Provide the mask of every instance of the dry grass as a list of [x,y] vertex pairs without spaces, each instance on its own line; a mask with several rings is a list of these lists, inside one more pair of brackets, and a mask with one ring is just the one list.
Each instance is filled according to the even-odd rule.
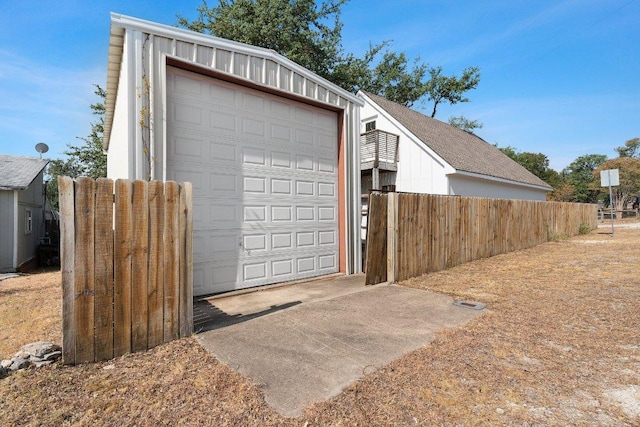
[[[488,304],[485,314],[464,327],[443,332],[432,344],[407,355],[356,382],[335,399],[309,407],[303,417],[294,420],[282,418],[265,404],[259,389],[202,350],[194,339],[180,340],[145,352],[103,363],[72,367],[55,366],[22,372],[0,380],[0,419],[7,425],[329,425],[340,426],[437,425],[640,425],[640,308],[640,290],[638,264],[640,253],[640,229],[619,229],[614,238],[598,232],[474,262],[405,282],[407,286],[424,288]],[[59,274],[44,274],[0,282],[0,315],[3,336],[0,342],[1,355],[10,355],[24,342],[45,338],[59,342]],[[32,327],[43,332],[34,338],[16,337],[5,331],[7,309],[15,322],[28,322],[21,309],[38,313],[38,307],[46,307]],[[21,323],[17,330],[27,334],[31,327]]]
[[19,277],[0,281],[0,358],[10,358],[21,346],[34,341],[48,340],[60,344],[62,340],[61,327],[61,290],[60,271],[42,270],[35,274],[23,275]]

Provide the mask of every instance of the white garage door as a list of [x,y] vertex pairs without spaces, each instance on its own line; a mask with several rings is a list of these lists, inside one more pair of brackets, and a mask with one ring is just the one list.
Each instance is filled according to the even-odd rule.
[[305,278],[337,272],[339,259],[338,222],[337,113],[270,94],[183,70],[167,67],[167,180],[192,181],[194,188],[194,295],[201,295]]

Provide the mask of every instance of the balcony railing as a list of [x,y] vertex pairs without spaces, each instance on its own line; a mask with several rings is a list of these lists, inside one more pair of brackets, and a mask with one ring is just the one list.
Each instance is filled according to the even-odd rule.
[[393,171],[397,170],[399,136],[380,130],[372,130],[361,135],[360,141],[361,159],[361,169],[364,170],[376,168]]

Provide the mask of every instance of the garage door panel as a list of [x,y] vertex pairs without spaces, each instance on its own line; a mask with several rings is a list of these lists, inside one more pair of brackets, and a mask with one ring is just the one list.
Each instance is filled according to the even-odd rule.
[[170,68],[168,74],[167,179],[194,182],[194,294],[200,295],[311,277],[337,271],[339,247],[337,236],[337,114],[332,112],[204,76]]

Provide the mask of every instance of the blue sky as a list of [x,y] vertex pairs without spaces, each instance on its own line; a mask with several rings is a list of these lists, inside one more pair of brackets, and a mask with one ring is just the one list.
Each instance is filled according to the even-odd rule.
[[[371,43],[392,40],[391,48],[434,66],[441,65],[446,74],[459,74],[466,66],[479,66],[482,75],[479,87],[467,95],[473,102],[439,107],[436,118],[445,121],[452,115],[462,115],[485,124],[477,133],[488,142],[547,155],[553,168],[559,171],[581,155],[598,154],[616,157],[614,149],[640,134],[640,0],[494,1],[372,1],[352,0],[342,8],[344,51],[362,54]],[[177,14],[195,19],[200,0],[165,1],[135,0],[92,1],[72,0],[62,1],[0,0],[0,105],[0,154],[37,155],[34,145],[43,141],[51,147],[47,157],[58,158],[68,144],[80,143],[75,137],[88,136],[93,119],[88,105],[98,100],[93,93],[93,84],[105,85],[110,17],[110,11],[174,26]],[[430,111],[429,105],[415,104],[414,109]]]

